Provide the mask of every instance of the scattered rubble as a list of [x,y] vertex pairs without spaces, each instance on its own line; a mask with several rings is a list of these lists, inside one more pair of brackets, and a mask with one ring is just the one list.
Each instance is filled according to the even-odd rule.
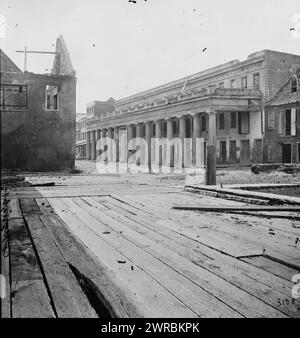
[[258,174],[264,172],[268,173],[269,172],[275,171],[279,171],[290,174],[299,173],[300,171],[300,166],[296,164],[283,164],[279,163],[277,164],[253,164],[251,167],[251,172],[255,174]]

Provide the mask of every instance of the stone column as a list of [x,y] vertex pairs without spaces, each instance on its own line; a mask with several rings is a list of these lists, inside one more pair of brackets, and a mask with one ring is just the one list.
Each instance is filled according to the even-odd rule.
[[101,129],[97,129],[97,140],[101,139]]
[[[96,136],[96,140],[98,140],[96,141],[101,140],[101,130],[99,129],[97,129]],[[100,154],[100,150],[98,149],[97,148],[97,142],[96,145],[96,160]]]
[[184,167],[185,151],[185,141],[184,143],[186,136],[186,120],[185,116],[181,116],[180,118],[179,116],[179,137],[181,140],[182,146],[182,150],[181,159],[182,167]]
[[112,146],[113,148],[112,142],[113,132],[113,128],[111,127],[109,127],[107,131],[107,139],[106,143],[108,147],[108,151],[107,153],[108,157],[108,161],[111,162],[112,160],[113,150]]
[[[128,143],[129,145],[129,141],[133,138],[133,127],[132,125],[128,125],[127,128],[127,135]],[[132,150],[131,148],[130,150]],[[129,147],[128,148],[129,150]]]
[[87,131],[86,146],[86,158],[87,160],[91,160],[91,131]]
[[129,141],[133,139],[133,125],[128,125],[127,128],[127,145],[128,143],[127,150],[127,169],[129,172],[130,157],[134,149],[133,145],[129,146]]
[[200,118],[199,114],[194,114],[193,117],[193,134],[192,153],[192,163],[195,167],[197,165],[197,161],[196,160],[197,156],[197,152],[201,151],[199,150],[201,149],[197,149],[197,143],[196,141],[198,137],[199,139],[201,135],[200,122]]
[[206,185],[215,185],[216,183],[216,117],[217,113],[214,111],[210,111],[209,114],[209,122],[208,139],[206,157]]
[[156,163],[158,167],[160,173],[161,173],[162,161],[162,146],[160,146],[159,142],[162,136],[162,125],[161,120],[157,120],[155,123],[155,134],[156,142],[155,155]]
[[[167,139],[170,141],[172,141],[173,137],[173,119],[171,118],[170,117],[167,121]],[[166,159],[168,160],[167,165],[169,165],[170,168],[174,166],[174,148],[173,146],[169,146],[167,151],[167,155],[169,151],[169,157]]]
[[117,168],[117,174],[119,171],[119,127],[114,127],[114,138],[116,147],[115,148],[115,160]]
[[[106,150],[106,132],[107,132],[106,128],[102,128],[101,133],[102,145],[102,149],[101,149],[104,153]],[[106,162],[107,157],[107,153],[106,152],[106,157],[104,158],[104,162]]]
[[145,136],[147,144],[147,154],[148,168],[148,172],[151,173],[151,122],[149,121],[147,121],[145,125]]
[[91,160],[95,160],[96,158],[96,131],[94,130],[92,130],[91,135]]
[[[139,149],[140,158],[137,158],[136,161],[136,165],[140,165],[144,158],[143,146],[138,139],[136,145],[138,145],[140,150]],[[138,138],[142,138],[143,136],[143,123],[137,123],[136,128],[136,137]]]
[[140,138],[144,137],[142,136],[143,128],[143,123],[137,123],[136,126],[136,136]]

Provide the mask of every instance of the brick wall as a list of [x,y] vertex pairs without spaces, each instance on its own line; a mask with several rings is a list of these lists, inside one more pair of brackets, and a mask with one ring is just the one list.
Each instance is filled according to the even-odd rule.
[[265,73],[267,77],[265,81],[266,83],[265,93],[266,101],[272,99],[275,95],[287,82],[291,76],[300,66],[300,55],[292,55],[290,54],[271,51],[266,51],[265,65],[266,71]]
[[[75,78],[71,76],[47,75],[39,75],[31,73],[1,73],[1,79],[2,83],[27,84],[27,90],[28,106],[26,110],[20,111],[9,109],[1,110],[1,164],[2,168],[11,169],[19,169],[35,171],[60,170],[72,168],[74,166],[75,144],[75,123],[76,101],[76,82]],[[59,91],[58,106],[58,110],[47,110],[45,94],[47,85],[52,86],[57,86]]]
[[[275,129],[269,129],[268,122],[268,117],[266,120],[266,128],[264,142],[263,158],[266,163],[282,163],[282,145],[285,143],[290,143],[292,148],[292,163],[300,162],[300,160],[298,157],[298,143],[300,143],[300,103],[296,104],[291,104],[279,106],[267,107],[266,110],[266,115],[270,112],[274,112],[275,122]],[[296,131],[296,136],[286,136],[280,135],[279,131],[280,117],[279,119],[280,112],[283,112],[287,109],[291,109],[293,108],[297,108]]]

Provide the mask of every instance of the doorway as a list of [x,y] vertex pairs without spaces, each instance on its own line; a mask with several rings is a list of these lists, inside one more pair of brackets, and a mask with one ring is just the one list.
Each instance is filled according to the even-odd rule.
[[226,161],[227,154],[226,153],[226,141],[220,141],[220,159],[221,163],[225,163]]
[[236,162],[236,153],[237,151],[236,146],[236,142],[235,140],[231,140],[229,146],[229,155],[230,161],[235,162]]
[[291,163],[291,144],[282,144],[282,163]]
[[250,147],[249,140],[241,140],[240,143],[240,162],[241,162],[245,163],[250,162]]
[[262,163],[263,161],[263,148],[262,139],[256,139],[254,140],[253,153],[253,163]]

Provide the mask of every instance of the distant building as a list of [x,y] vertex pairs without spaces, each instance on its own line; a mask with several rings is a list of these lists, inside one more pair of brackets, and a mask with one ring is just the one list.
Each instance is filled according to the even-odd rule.
[[264,157],[267,162],[274,162],[293,163],[300,162],[300,68],[299,68],[276,94],[274,98],[267,103],[266,108],[266,126],[264,142]]
[[73,168],[75,153],[75,123],[76,101],[76,82],[75,73],[65,44],[62,35],[56,41],[56,54],[51,74],[36,74],[29,72],[22,72],[1,49],[1,75],[0,98],[1,122],[1,168],[6,169],[18,169],[36,171],[61,170]]
[[107,114],[113,113],[115,100],[111,98],[106,101],[93,101],[87,104],[87,118],[95,119],[104,118],[108,116]]
[[[267,154],[272,154],[274,145],[268,141],[264,144],[267,114],[266,106],[290,77],[300,66],[300,55],[295,55],[268,50],[252,53],[245,61],[234,60],[218,66],[125,98],[118,100],[114,102],[114,109],[110,108],[100,114],[94,114],[92,106],[88,106],[87,123],[87,158],[95,160],[97,156],[96,143],[98,139],[110,134],[117,140],[121,139],[122,134],[128,141],[137,136],[146,139],[151,150],[151,161],[158,161],[158,150],[151,147],[151,138],[166,138],[170,140],[178,137],[182,139],[187,138],[191,141],[184,143],[183,155],[186,160],[187,166],[194,166],[199,151],[203,157],[202,163],[206,161],[207,151],[209,144],[212,157],[216,156],[217,164],[245,164],[275,161],[282,161],[281,157],[272,158]],[[120,146],[117,161],[127,161],[127,155],[121,154],[128,149]],[[195,140],[199,138],[204,141],[204,146],[197,149]],[[177,150],[173,147],[171,157],[175,158]],[[300,134],[294,136],[295,143],[299,142]],[[163,148],[163,163],[166,159],[166,150]]]
[[[115,101],[112,97],[106,101],[93,101],[87,104],[87,108],[86,123],[90,125],[90,126],[95,124],[98,125],[100,120],[107,117],[114,112],[114,107]],[[94,140],[92,149],[90,142],[86,142],[86,158],[91,160],[91,157],[94,157],[94,152],[96,155],[96,140],[106,136],[106,132],[104,129],[101,135],[101,132],[99,128],[96,135],[96,130],[90,137]],[[86,127],[87,129],[87,124]]]
[[86,158],[86,137],[87,133],[86,124],[86,115],[80,114],[80,115],[76,117],[76,159],[82,159]]

